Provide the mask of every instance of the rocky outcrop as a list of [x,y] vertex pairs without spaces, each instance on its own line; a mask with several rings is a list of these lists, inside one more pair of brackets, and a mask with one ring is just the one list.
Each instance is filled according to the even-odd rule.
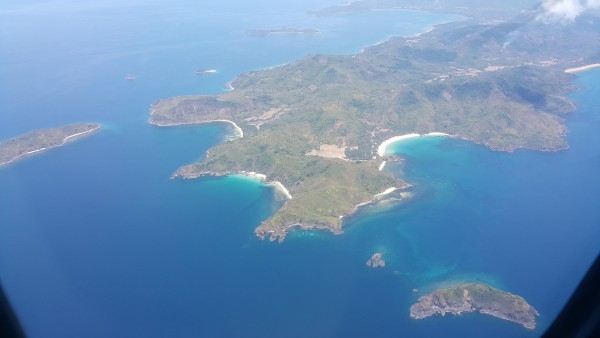
[[385,262],[382,258],[382,254],[378,252],[375,252],[367,262],[366,265],[373,268],[381,267],[385,267]]

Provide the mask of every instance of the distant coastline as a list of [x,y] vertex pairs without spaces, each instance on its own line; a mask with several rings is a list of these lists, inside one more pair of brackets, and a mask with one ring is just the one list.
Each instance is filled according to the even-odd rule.
[[312,35],[320,33],[320,31],[316,29],[305,29],[289,28],[284,26],[280,28],[274,29],[246,29],[246,33],[250,35],[261,36],[265,36],[275,34],[282,34],[305,35]]
[[600,67],[600,63],[596,63],[592,64],[586,65],[583,66],[565,69],[565,72],[568,73],[575,73],[584,71]]

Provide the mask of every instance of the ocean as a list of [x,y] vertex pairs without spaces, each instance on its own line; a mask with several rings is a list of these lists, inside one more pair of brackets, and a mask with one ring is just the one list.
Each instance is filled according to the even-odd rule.
[[[7,0],[0,5],[0,140],[32,130],[77,122],[100,122],[104,128],[93,136],[0,168],[0,279],[29,337],[400,337],[537,337],[550,324],[600,250],[600,177],[600,126],[599,69],[577,74],[578,92],[571,95],[579,109],[567,118],[569,150],[550,153],[522,150],[511,153],[496,152],[463,140],[436,137],[406,140],[391,147],[406,159],[401,174],[414,185],[415,199],[402,206],[354,217],[339,236],[318,232],[294,232],[281,244],[258,240],[252,230],[277,210],[272,189],[253,180],[235,177],[175,181],[168,178],[180,166],[203,158],[207,150],[225,139],[227,130],[219,125],[158,128],[147,123],[149,105],[157,99],[180,95],[226,92],[228,82],[243,72],[284,64],[311,54],[350,54],[395,35],[412,36],[441,23],[464,19],[458,16],[406,11],[378,11],[317,17],[306,13],[337,1],[251,2],[227,1],[204,3],[188,0],[165,1]],[[429,290],[463,281],[480,281],[522,296],[541,313],[534,331],[509,322],[478,314],[438,317],[417,321],[409,318],[409,306]],[[286,27],[320,29],[316,36],[250,36],[244,30]],[[384,252],[386,268],[370,269],[364,264],[375,251]],[[217,74],[194,75],[198,68],[217,69]],[[126,74],[135,74],[135,81],[125,81]]]

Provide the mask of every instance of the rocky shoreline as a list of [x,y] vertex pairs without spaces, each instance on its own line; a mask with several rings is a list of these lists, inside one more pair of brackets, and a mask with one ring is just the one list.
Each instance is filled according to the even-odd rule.
[[521,297],[496,289],[484,284],[466,284],[437,290],[430,294],[419,298],[418,302],[412,305],[410,309],[410,317],[414,319],[423,319],[438,314],[443,316],[447,313],[458,315],[465,313],[478,311],[480,313],[493,316],[501,319],[511,321],[522,325],[526,328],[532,330],[536,328],[536,317],[540,315],[536,310]]
[[403,201],[412,197],[412,193],[405,191],[413,186],[406,182],[402,187],[396,188],[392,191],[375,195],[371,200],[358,204],[349,212],[343,215],[339,216],[339,220],[337,226],[333,228],[330,224],[322,223],[323,224],[315,223],[290,222],[290,224],[280,227],[269,226],[269,222],[265,222],[255,229],[256,236],[263,240],[268,237],[271,242],[276,241],[282,244],[288,233],[295,229],[306,231],[312,231],[316,230],[323,231],[328,231],[335,235],[343,234],[344,219],[345,220],[358,213],[363,209],[367,207],[371,207],[383,202],[392,201]]

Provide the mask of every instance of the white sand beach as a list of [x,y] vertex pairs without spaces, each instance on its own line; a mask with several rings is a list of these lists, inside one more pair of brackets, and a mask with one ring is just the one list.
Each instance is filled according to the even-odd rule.
[[419,137],[431,137],[450,136],[449,134],[441,132],[430,132],[432,133],[422,134],[414,133],[397,136],[392,137],[382,142],[378,148],[377,152],[379,156],[385,156],[388,146],[396,142],[403,140]]
[[378,148],[377,152],[379,156],[384,156],[386,150],[389,145],[398,141],[421,136],[422,135],[415,133],[411,133],[413,134],[408,134],[397,136],[395,136],[386,140],[382,142]]
[[240,174],[247,177],[258,180],[262,182],[266,180],[266,175],[254,172],[241,172]]
[[21,154],[9,161],[8,161],[1,163],[0,162],[0,166],[2,166],[7,165],[16,161],[20,159],[29,155],[30,155],[47,150],[48,149],[55,148],[53,147],[46,147],[44,148],[43,148],[31,151]]
[[244,136],[243,130],[235,123],[233,121],[222,119],[224,120],[212,120],[204,122],[203,123],[219,122],[223,122],[228,123],[232,125],[235,131],[235,132],[233,136],[235,137],[231,139],[243,138]]
[[594,63],[596,64],[591,64],[579,67],[569,68],[564,71],[567,73],[574,73],[584,71],[595,68],[600,67],[600,63]]
[[70,139],[93,132],[101,128],[101,126],[98,126],[94,128],[83,132],[78,133],[68,136],[63,139],[63,144],[69,141]]
[[[263,184],[266,180],[267,176],[266,175],[254,172],[249,172],[243,171],[236,174],[240,176],[241,176],[255,180],[257,180]],[[289,199],[292,199],[292,196],[285,186],[280,182],[278,181],[273,181],[265,183],[268,186],[272,186],[279,191]]]
[[92,129],[82,132],[71,135],[64,138],[61,144],[56,145],[48,147],[45,147],[38,149],[26,152],[17,156],[9,161],[4,162],[0,163],[0,167],[1,166],[7,165],[16,161],[24,157],[41,152],[42,152],[49,149],[60,147],[64,145],[68,142],[79,136],[80,136],[94,132],[101,128],[100,124],[98,126]]
[[288,199],[292,199],[292,196],[286,188],[281,182],[277,181],[273,181],[268,184],[273,186],[285,195]]
[[375,195],[374,198],[376,198],[384,196],[393,192],[399,188],[391,187],[390,187],[383,192]]

